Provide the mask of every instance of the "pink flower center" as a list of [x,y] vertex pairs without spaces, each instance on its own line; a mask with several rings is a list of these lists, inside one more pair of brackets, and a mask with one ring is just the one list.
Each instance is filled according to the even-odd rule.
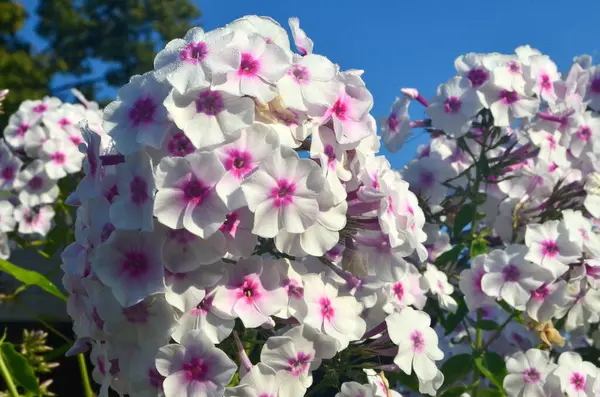
[[418,353],[422,353],[424,350],[425,346],[425,342],[423,336],[421,332],[417,330],[414,330],[410,336],[410,339],[413,345],[413,352]]
[[571,375],[569,382],[572,385],[574,389],[579,391],[585,389],[586,381],[585,377],[581,374],[577,372],[576,372]]
[[519,95],[516,91],[502,90],[499,95],[499,98],[504,102],[502,103],[507,104],[510,105],[520,100]]
[[321,314],[324,320],[331,320],[334,316],[335,315],[335,311],[333,307],[331,306],[331,302],[329,298],[327,297],[322,297],[319,301],[319,302],[321,309]]
[[208,54],[208,48],[205,42],[197,42],[193,43],[188,43],[180,53],[180,60],[186,62],[197,65],[205,59]]
[[552,90],[552,83],[550,79],[550,76],[546,74],[542,74],[540,78],[540,83],[542,90],[547,91],[549,91],[551,88]]
[[96,307],[95,306],[92,310],[92,318],[94,323],[97,327],[98,329],[102,330],[104,325],[104,322],[99,315]]
[[72,125],[72,123],[69,119],[65,118],[61,118],[58,122],[58,124],[60,127],[64,127],[68,125]]
[[533,300],[534,299],[538,301],[544,301],[547,296],[548,296],[550,292],[547,286],[546,285],[542,285],[542,286],[535,290],[531,292],[531,296]]
[[387,122],[388,129],[392,131],[397,132],[399,126],[399,122],[397,116],[394,114],[392,114],[388,117]]
[[175,133],[168,142],[168,150],[171,155],[177,157],[182,157],[195,151],[195,149],[188,137],[183,133]]
[[252,156],[249,152],[236,149],[232,149],[227,152],[228,157],[225,161],[224,166],[226,170],[231,172],[237,179],[242,179],[245,175],[251,171],[253,167],[252,160]]
[[98,359],[97,366],[100,373],[104,376],[106,375],[105,364],[104,359],[100,357],[98,357]]
[[448,98],[447,98],[444,103],[444,112],[447,113],[455,114],[459,112],[461,108],[462,104],[462,101],[457,97],[453,96]]
[[187,203],[191,202],[194,204],[198,205],[202,204],[203,200],[210,194],[210,190],[203,182],[199,180],[194,178],[189,181],[183,188],[184,194],[184,198]]
[[118,194],[118,188],[116,184],[114,185],[112,185],[107,191],[105,195],[105,198],[112,204],[114,200],[114,199]]
[[258,71],[260,66],[260,62],[256,59],[249,53],[242,53],[240,67],[238,73],[239,75],[254,76]]
[[473,69],[468,72],[467,77],[470,81],[472,85],[472,86],[476,88],[481,86],[488,80],[489,76],[488,72],[484,69],[480,68],[475,68],[477,69]]
[[546,135],[546,137],[545,139],[548,143],[551,150],[556,150],[557,146],[557,143],[553,135]]
[[148,379],[149,383],[153,388],[158,389],[162,389],[162,387],[165,377],[164,377],[158,373],[158,371],[154,368],[150,368],[148,371]]
[[138,98],[130,109],[128,114],[131,124],[135,127],[142,125],[146,125],[153,122],[157,107],[152,98],[148,97],[141,97],[143,98]]
[[15,175],[15,171],[13,167],[14,166],[8,165],[3,169],[1,175],[3,180],[4,179],[6,181],[11,181],[14,179]]
[[398,281],[393,287],[393,292],[397,299],[397,300],[401,301],[403,299],[404,293],[404,287],[402,283],[403,282]]
[[288,365],[287,371],[292,373],[293,376],[298,376],[307,371],[312,358],[311,354],[306,354],[300,351],[295,358],[288,359]]
[[24,214],[24,219],[26,223],[34,226],[38,224],[40,219],[39,218],[39,213],[34,210],[30,210]]
[[420,183],[422,187],[427,188],[431,188],[435,182],[435,178],[433,173],[429,171],[424,171],[420,173]]
[[258,281],[252,279],[246,278],[242,285],[238,287],[239,292],[238,293],[238,298],[242,298],[250,302],[254,301],[258,299],[262,296],[260,289],[260,285]]
[[29,129],[29,125],[25,123],[21,123],[17,128],[17,135],[23,137],[28,130]]
[[143,301],[133,306],[127,307],[122,309],[122,313],[125,318],[129,323],[136,324],[144,324],[148,321],[149,315],[148,307]]
[[553,240],[547,240],[542,243],[542,252],[544,256],[552,258],[552,257],[556,256],[559,252],[559,248],[555,241]]
[[333,107],[332,108],[331,113],[335,115],[338,119],[342,120],[346,120],[348,111],[349,111],[347,102],[343,98],[339,98],[335,103]]
[[192,313],[197,315],[204,314],[208,313],[211,310],[214,297],[214,295],[209,295],[211,296],[206,296],[198,305],[196,309],[198,310],[198,313]]
[[72,143],[76,146],[79,146],[83,141],[81,137],[77,136],[70,136],[69,138]]
[[130,186],[130,196],[131,200],[134,204],[138,206],[142,205],[148,201],[149,197],[147,192],[148,188],[145,180],[139,176],[135,176],[130,183],[129,188]]
[[529,368],[524,371],[523,372],[523,381],[526,383],[538,383],[541,379],[541,375],[539,371],[537,369],[533,368]]
[[143,276],[148,273],[149,267],[149,262],[147,256],[142,252],[130,251],[125,254],[121,264],[121,272],[125,274],[128,278],[138,278]]
[[220,228],[221,231],[230,235],[233,237],[235,237],[238,228],[241,221],[238,214],[239,213],[233,212],[227,215],[223,224]]
[[44,182],[41,176],[34,176],[28,183],[28,187],[29,189],[34,191],[42,189],[43,185],[44,187]]
[[106,223],[103,228],[100,237],[101,243],[102,243],[106,242],[112,233],[115,229],[115,226],[111,223]]
[[331,145],[326,145],[324,149],[324,152],[325,154],[328,158],[328,162],[330,165],[335,162],[336,158],[335,150],[333,146]]
[[590,87],[590,89],[591,93],[596,94],[600,94],[600,76],[594,76],[594,77],[591,82]]
[[51,155],[51,159],[55,164],[60,165],[64,164],[66,159],[66,157],[64,153],[62,152],[56,152]]
[[508,67],[509,71],[513,73],[514,74],[520,74],[522,70],[521,66],[518,62],[514,61],[510,61],[512,62],[509,62]]
[[268,197],[274,199],[274,207],[283,207],[287,206],[293,202],[293,195],[296,189],[296,187],[294,183],[287,180],[279,180],[277,186],[272,189]]
[[198,97],[195,102],[196,106],[197,113],[203,113],[210,116],[215,116],[224,110],[224,102],[221,94],[218,92],[208,90],[200,93]]
[[207,366],[203,359],[199,358],[195,358],[183,364],[183,369],[186,373],[188,381],[196,381],[201,382],[205,381],[207,373]]
[[47,111],[48,107],[44,104],[40,104],[36,106],[33,109],[34,112],[39,114],[44,112]]
[[290,69],[288,73],[291,75],[298,84],[301,84],[309,82],[310,78],[309,70],[305,67],[300,65],[293,65]]
[[591,137],[592,133],[591,129],[587,126],[583,126],[579,128],[576,135],[580,140],[585,141],[587,142]]
[[293,297],[294,299],[299,300],[303,298],[304,294],[304,289],[302,283],[296,280],[292,279],[287,279],[283,281],[283,284],[284,288],[287,292],[289,297]]
[[520,277],[520,272],[519,268],[515,265],[511,264],[510,264],[502,269],[502,274],[505,282],[515,282],[519,281]]

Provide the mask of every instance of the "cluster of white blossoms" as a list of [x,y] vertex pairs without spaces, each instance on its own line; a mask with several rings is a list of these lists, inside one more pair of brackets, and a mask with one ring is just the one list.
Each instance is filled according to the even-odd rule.
[[79,92],[73,91],[82,104],[63,103],[60,99],[53,97],[46,97],[40,100],[26,100],[20,106],[17,112],[10,116],[8,125],[3,132],[3,138],[0,143],[0,258],[7,259],[10,255],[12,242],[7,233],[15,231],[18,235],[38,238],[46,235],[52,227],[55,211],[52,206],[59,197],[58,181],[66,176],[80,171],[84,155],[79,152],[78,147],[83,141],[79,123],[86,119],[91,127],[99,131],[102,123],[102,114],[96,103],[87,101]]
[[[590,56],[576,57],[567,74],[561,75],[549,57],[528,46],[521,46],[512,55],[470,53],[455,60],[457,75],[439,86],[435,97],[428,101],[414,89],[402,89],[403,96],[393,104],[390,116],[384,122],[382,136],[389,151],[397,151],[416,128],[426,128],[433,138],[401,172],[413,192],[420,198],[426,217],[428,262],[438,262],[438,267],[428,263],[425,278],[442,280],[436,293],[440,306],[454,311],[462,298],[473,321],[455,331],[467,340],[453,346],[454,351],[460,350],[476,334],[477,320],[492,320],[491,324],[504,324],[498,338],[493,328],[483,331],[483,345],[504,357],[508,374],[500,384],[507,396],[600,396],[600,373],[596,362],[587,362],[577,353],[600,347],[600,238],[597,227],[600,216],[600,66],[593,66]],[[411,101],[416,101],[426,108],[427,119],[411,120],[408,112]],[[452,252],[457,266],[441,266]],[[458,221],[467,214],[469,222]],[[448,285],[449,278],[457,281]]]
[[[153,71],[132,77],[103,112],[103,131],[84,130],[84,176],[71,201],[77,204],[76,241],[63,252],[64,285],[70,294],[68,307],[78,339],[70,354],[91,349],[94,379],[101,385],[101,396],[111,389],[133,396],[302,396],[312,388],[324,387],[322,364],[335,371],[350,365],[340,355],[361,348],[377,364],[379,355],[392,353],[402,370],[416,373],[424,391],[434,394],[443,377],[434,362],[444,358],[429,316],[423,310],[429,290],[437,294],[440,278],[422,276],[418,264],[427,257],[424,213],[403,179],[378,152],[380,145],[371,111],[374,102],[357,69],[344,71],[325,57],[312,53],[313,44],[292,17],[290,25],[298,54],[292,53],[287,32],[269,17],[247,16],[209,33],[194,27],[184,38],[173,40],[156,56]],[[362,373],[364,383],[343,383],[339,396],[394,396],[382,371]]]

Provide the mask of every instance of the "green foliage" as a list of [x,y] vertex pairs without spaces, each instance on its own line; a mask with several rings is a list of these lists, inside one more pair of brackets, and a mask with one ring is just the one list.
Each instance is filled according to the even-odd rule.
[[[87,97],[94,98],[99,85],[120,86],[126,83],[132,75],[143,73],[151,69],[156,50],[163,47],[167,41],[177,37],[182,37],[191,26],[198,25],[197,18],[201,17],[198,8],[189,0],[50,0],[40,1],[36,12],[39,17],[39,22],[35,29],[38,35],[49,43],[45,48],[34,48],[32,44],[18,35],[28,17],[23,5],[16,1],[0,0],[0,88],[9,88],[11,92],[4,102],[5,114],[0,116],[0,132],[4,129],[9,116],[16,111],[21,102],[27,99],[38,99],[51,94],[55,95],[76,85]],[[52,79],[59,74],[76,78],[77,82],[70,86],[51,87]],[[104,74],[89,79],[93,60],[104,62],[110,66]]]
[[200,16],[199,10],[188,0],[87,0],[83,1],[67,0],[46,0],[41,2],[37,12],[40,18],[40,22],[36,29],[37,33],[48,40],[50,45],[57,57],[64,61],[69,72],[80,76],[88,73],[92,70],[91,60],[95,59],[108,62],[111,66],[102,79],[113,85],[119,86],[125,84],[132,75],[145,73],[152,68],[156,50],[163,47],[166,41],[183,36],[188,29],[197,23],[196,19]]
[[449,386],[457,382],[465,379],[472,372],[473,368],[473,359],[472,355],[468,354],[461,354],[450,357],[442,366],[441,370],[444,375],[444,387]]
[[470,224],[475,216],[476,212],[476,206],[471,203],[467,203],[459,211],[456,216],[454,223],[453,231],[455,236],[458,236],[465,227]]
[[26,285],[35,285],[41,288],[45,291],[66,302],[67,298],[53,283],[40,273],[30,270],[24,269],[5,260],[0,260],[0,271],[4,272],[9,274]]
[[497,353],[491,352],[486,352],[484,355],[475,359],[475,364],[481,373],[493,383],[501,391],[504,377],[506,376],[507,372],[504,360]]
[[23,388],[25,391],[34,395],[39,395],[40,391],[40,385],[32,367],[24,356],[16,350],[13,344],[6,342],[2,342],[0,345],[0,354],[2,355],[2,359],[7,368],[10,375],[15,383]]
[[448,316],[445,321],[443,325],[445,330],[445,336],[447,336],[453,332],[459,324],[465,317],[468,313],[468,309],[464,300],[461,296],[457,301],[458,306],[456,312]]

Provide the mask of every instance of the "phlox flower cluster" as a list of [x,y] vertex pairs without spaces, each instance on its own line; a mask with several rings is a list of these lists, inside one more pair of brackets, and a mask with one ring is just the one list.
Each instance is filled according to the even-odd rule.
[[[90,350],[95,379],[104,397],[110,389],[132,396],[301,396],[324,387],[323,368],[346,372],[347,383],[333,386],[340,396],[395,396],[381,366],[380,354],[388,366],[417,376],[423,392],[434,395],[444,378],[434,363],[444,357],[429,315],[423,311],[429,293],[449,310],[456,310],[452,287],[443,273],[420,264],[427,259],[425,216],[404,178],[378,153],[380,145],[374,118],[369,114],[374,102],[362,79],[360,70],[343,70],[327,58],[313,52],[313,44],[294,17],[289,21],[297,54],[292,51],[287,31],[269,17],[247,16],[210,32],[194,27],[182,38],[173,40],[156,56],[152,72],[132,77],[103,112],[103,131],[84,130],[84,176],[71,201],[78,205],[75,229],[76,241],[63,252],[64,287],[70,292],[68,307],[78,339],[69,354]],[[360,352],[373,363],[350,382],[348,356]]]
[[10,252],[17,244],[12,239],[12,233],[23,240],[36,239],[47,235],[54,225],[55,209],[53,205],[59,200],[59,181],[68,175],[78,173],[81,169],[84,156],[77,147],[84,142],[79,124],[86,119],[90,129],[101,130],[102,114],[97,104],[86,100],[78,91],[74,90],[75,96],[80,99],[81,104],[63,103],[60,99],[53,97],[46,97],[40,100],[26,100],[20,106],[17,112],[11,115],[0,142],[0,258],[6,259],[10,256]]
[[[553,60],[528,46],[521,46],[512,54],[465,54],[455,60],[456,75],[438,87],[436,95],[428,101],[414,89],[402,89],[403,97],[396,100],[382,126],[382,137],[389,151],[397,151],[416,128],[423,128],[432,138],[400,172],[417,196],[427,218],[423,229],[427,235],[428,265],[424,274],[428,281],[442,280],[441,287],[433,291],[441,308],[465,307],[466,320],[454,333],[465,338],[454,349],[468,346],[481,331],[483,345],[505,358],[508,374],[501,383],[507,396],[600,396],[600,373],[596,362],[585,361],[576,351],[593,351],[599,345],[600,299],[600,238],[597,226],[600,215],[600,66],[594,66],[590,56],[577,56],[566,74],[560,74]],[[408,107],[416,101],[425,108],[427,119],[411,120]],[[481,327],[481,321],[491,321],[497,328]]]

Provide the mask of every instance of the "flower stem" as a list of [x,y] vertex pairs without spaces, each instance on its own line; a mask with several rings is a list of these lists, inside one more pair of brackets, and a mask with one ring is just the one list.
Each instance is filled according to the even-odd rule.
[[89,377],[86,362],[85,355],[81,353],[76,356],[78,356],[78,362],[80,371],[80,375],[82,380],[84,391],[84,397],[96,397],[92,389]]
[[18,397],[19,395],[15,384],[13,381],[12,377],[6,364],[4,361],[4,357],[0,351],[0,373],[1,373],[7,388],[8,394],[11,397]]

